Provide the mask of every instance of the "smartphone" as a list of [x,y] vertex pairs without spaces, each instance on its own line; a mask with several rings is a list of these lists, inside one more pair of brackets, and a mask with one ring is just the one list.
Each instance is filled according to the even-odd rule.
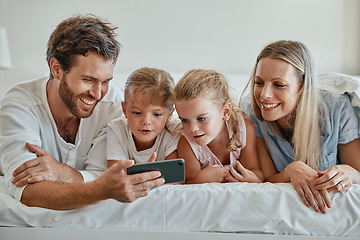
[[129,175],[141,173],[151,171],[160,171],[161,173],[161,177],[165,179],[165,183],[170,183],[183,182],[185,179],[185,163],[183,159],[172,159],[170,160],[158,161],[147,163],[143,163],[135,164],[127,169],[127,174]]

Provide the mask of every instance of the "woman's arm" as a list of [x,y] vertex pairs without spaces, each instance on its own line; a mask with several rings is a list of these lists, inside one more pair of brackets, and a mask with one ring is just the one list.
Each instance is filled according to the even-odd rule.
[[289,164],[282,172],[278,173],[271,158],[263,139],[258,137],[256,138],[257,145],[260,164],[263,173],[266,181],[275,183],[284,182],[291,182],[294,188],[304,203],[308,207],[313,207],[315,211],[325,213],[327,212],[326,207],[331,207],[331,203],[330,199],[326,190],[316,190],[312,183],[317,177],[316,171],[311,168],[304,163],[299,161],[295,161]]
[[261,170],[263,174],[265,181],[276,183],[277,182],[290,182],[290,178],[286,177],[284,172],[278,173],[271,158],[264,141],[261,137],[256,137],[256,144],[259,161]]

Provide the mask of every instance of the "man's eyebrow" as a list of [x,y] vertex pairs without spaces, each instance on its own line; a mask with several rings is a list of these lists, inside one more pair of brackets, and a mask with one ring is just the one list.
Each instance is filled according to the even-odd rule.
[[81,75],[82,78],[89,78],[95,80],[97,80],[97,78],[91,76],[85,75]]
[[[91,76],[85,75],[81,75],[82,78],[88,78],[94,80],[100,80],[98,78]],[[112,76],[109,78],[105,80],[109,80],[108,81],[113,79],[113,76]]]

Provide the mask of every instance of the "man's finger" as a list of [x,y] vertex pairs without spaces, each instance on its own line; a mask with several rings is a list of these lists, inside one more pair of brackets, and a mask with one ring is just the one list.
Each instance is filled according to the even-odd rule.
[[19,174],[26,170],[27,169],[32,168],[40,164],[39,163],[38,158],[34,159],[28,161],[24,163],[14,170],[13,175],[15,177]]
[[134,161],[132,160],[120,160],[118,161],[114,164],[112,165],[110,169],[113,169],[111,170],[118,174],[121,173],[125,173],[126,169],[134,165]]
[[39,146],[31,144],[27,142],[25,144],[27,148],[30,152],[35,153],[38,157],[43,156],[46,152],[46,151],[39,147]]
[[[164,184],[165,181],[164,178],[155,178],[155,179],[144,181],[137,184],[134,184],[133,188],[134,192],[137,192],[146,191],[151,188],[154,187],[160,186],[160,185]],[[135,176],[134,174],[133,176]]]
[[25,177],[27,178],[23,178],[13,183],[16,187],[22,187],[28,184],[29,184],[29,176]]
[[159,171],[151,171],[149,172],[140,173],[132,175],[131,176],[130,183],[134,185],[136,184],[140,184],[145,182],[159,178],[161,176],[161,172]]
[[12,182],[15,186],[20,187],[25,185],[30,182],[27,180],[33,176],[37,175],[38,173],[42,171],[42,169],[39,165],[31,168],[28,168],[21,172],[15,175],[14,176],[14,180],[13,178]]

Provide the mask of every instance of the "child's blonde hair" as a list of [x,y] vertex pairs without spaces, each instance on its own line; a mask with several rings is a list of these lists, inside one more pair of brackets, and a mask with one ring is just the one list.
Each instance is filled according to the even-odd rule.
[[[125,84],[124,93],[124,102],[131,101],[156,105],[164,105],[170,112],[174,109],[173,98],[174,81],[171,75],[167,72],[163,70],[152,68],[145,67],[136,70],[128,77]],[[141,96],[141,99],[138,98]]]
[[205,97],[213,101],[213,103],[221,108],[227,103],[231,103],[231,113],[228,126],[233,130],[234,134],[229,140],[227,147],[228,151],[232,151],[241,146],[237,146],[236,141],[236,137],[240,131],[239,126],[238,114],[243,114],[243,112],[238,108],[230,94],[228,82],[225,76],[213,70],[194,69],[185,73],[183,77],[179,81],[176,85],[174,89],[174,102],[183,100],[187,101],[201,97]]

